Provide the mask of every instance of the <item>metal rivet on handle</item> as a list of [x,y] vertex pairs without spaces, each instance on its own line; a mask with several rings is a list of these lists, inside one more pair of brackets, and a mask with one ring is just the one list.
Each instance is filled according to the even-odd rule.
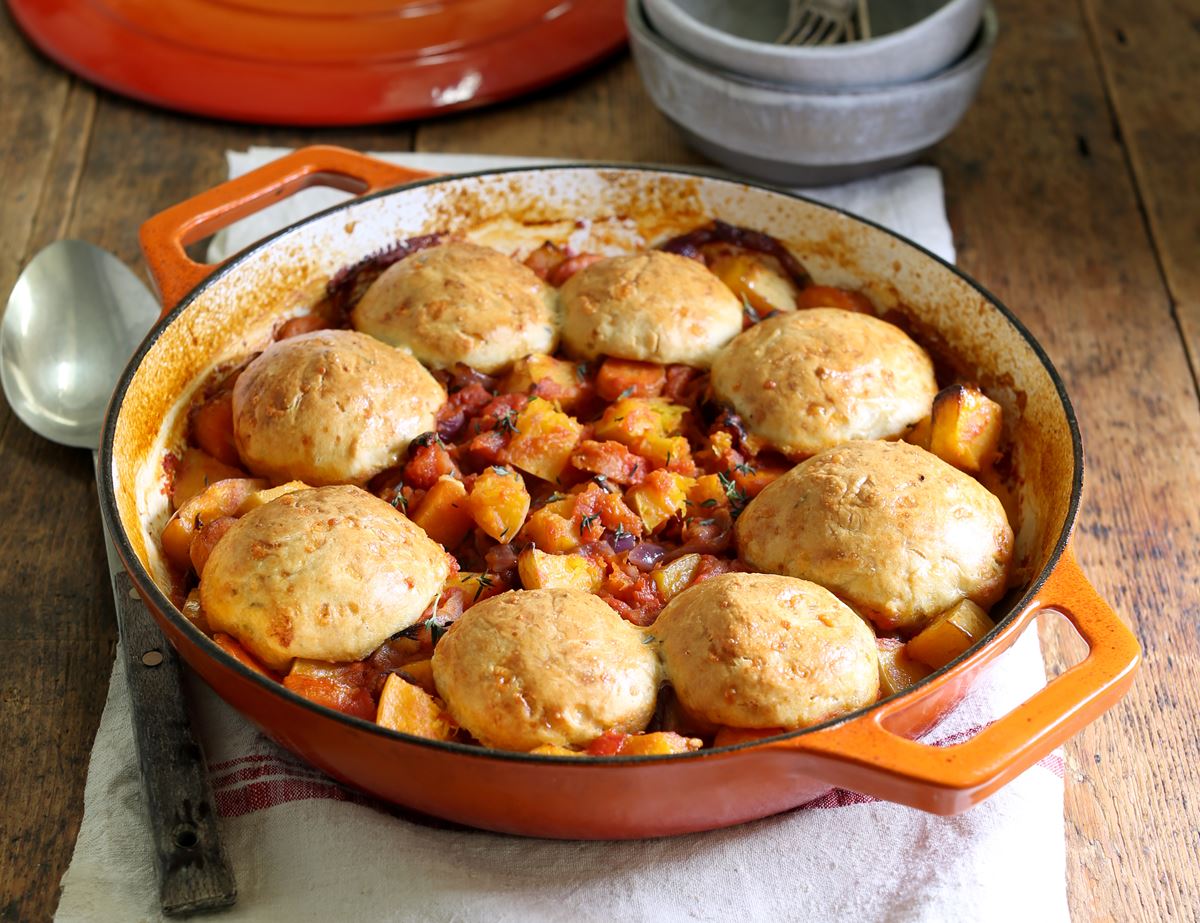
[[159,650],[156,649],[145,652],[140,659],[144,666],[151,667],[156,667],[162,664],[164,659],[162,654]]

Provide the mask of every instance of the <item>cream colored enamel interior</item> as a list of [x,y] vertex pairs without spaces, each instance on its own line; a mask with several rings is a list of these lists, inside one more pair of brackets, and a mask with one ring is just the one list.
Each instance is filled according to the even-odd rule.
[[200,295],[162,335],[143,362],[126,395],[117,424],[115,447],[116,470],[136,473],[117,480],[120,513],[139,558],[165,587],[156,538],[169,508],[163,491],[162,454],[181,443],[183,412],[192,393],[215,362],[261,347],[272,321],[297,311],[335,271],[408,236],[444,231],[521,255],[548,239],[582,249],[621,253],[687,231],[713,217],[769,232],[789,244],[817,282],[863,288],[884,312],[899,310],[911,320],[917,339],[950,356],[1004,406],[1008,435],[1015,443],[1022,518],[1017,537],[1022,579],[1038,572],[1055,544],[1068,512],[1073,464],[1069,426],[1051,378],[1030,347],[1005,318],[961,278],[904,242],[820,206],[723,180],[631,170],[564,168],[449,180],[358,203],[290,232],[248,257]]

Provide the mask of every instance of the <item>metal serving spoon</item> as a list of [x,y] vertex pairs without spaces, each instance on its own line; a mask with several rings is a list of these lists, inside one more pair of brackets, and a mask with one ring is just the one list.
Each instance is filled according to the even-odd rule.
[[[125,365],[160,313],[156,299],[134,273],[113,255],[84,241],[58,240],[38,253],[17,279],[0,326],[0,380],[9,405],[25,425],[46,439],[69,446],[92,449],[95,462],[106,406]],[[131,583],[105,532],[105,541],[132,709],[135,742],[154,841],[163,913],[183,914],[229,906],[236,900],[236,885],[220,841],[212,795],[200,749],[191,729],[184,701],[180,663]]]

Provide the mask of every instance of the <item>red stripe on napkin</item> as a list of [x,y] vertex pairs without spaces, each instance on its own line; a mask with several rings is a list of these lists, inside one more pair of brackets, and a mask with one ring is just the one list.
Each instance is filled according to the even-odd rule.
[[383,811],[384,807],[368,797],[349,790],[330,780],[322,781],[304,777],[287,775],[215,792],[214,796],[219,815],[223,818],[235,818],[288,803],[306,800],[327,800],[353,803]]

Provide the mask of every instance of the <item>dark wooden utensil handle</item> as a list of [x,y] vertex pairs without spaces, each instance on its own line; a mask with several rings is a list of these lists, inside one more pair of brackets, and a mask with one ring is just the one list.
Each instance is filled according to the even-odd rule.
[[203,752],[193,732],[183,696],[183,679],[179,657],[160,631],[125,570],[118,568],[113,571],[114,598],[130,697],[134,736],[141,778],[146,798],[159,876],[162,913],[169,915],[182,915],[228,907],[236,901],[236,883],[220,839],[214,799],[207,776]]

